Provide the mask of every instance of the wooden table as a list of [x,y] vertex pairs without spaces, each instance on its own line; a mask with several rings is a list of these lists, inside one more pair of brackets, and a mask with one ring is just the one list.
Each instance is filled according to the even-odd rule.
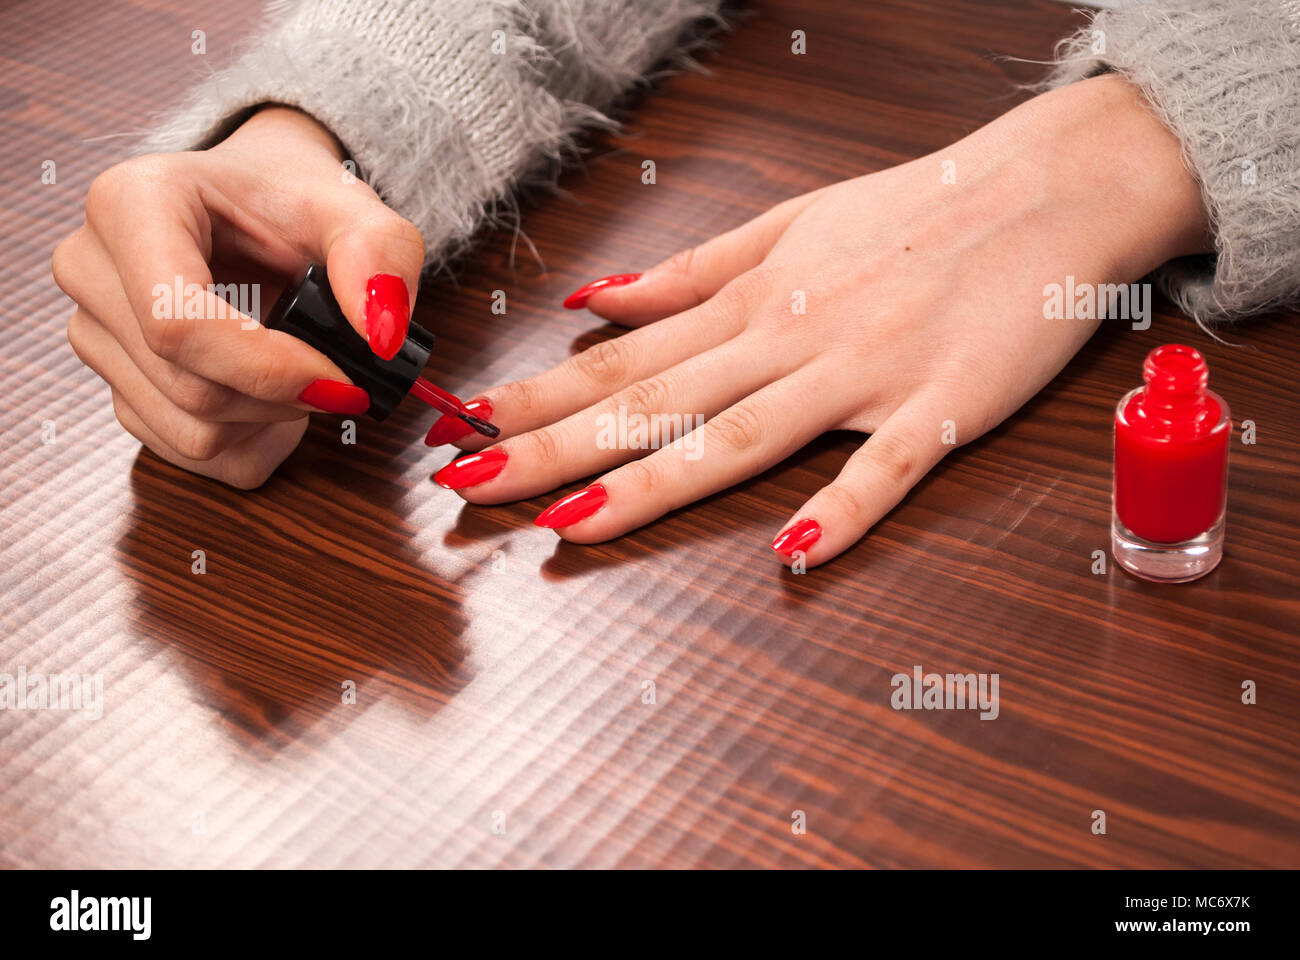
[[[12,866],[870,866],[1300,866],[1297,496],[1300,430],[1296,318],[1284,315],[1235,327],[1221,345],[1166,309],[1145,333],[1109,324],[1035,401],[995,432],[951,454],[871,535],[831,565],[793,576],[772,560],[766,544],[794,507],[834,475],[860,437],[831,434],[762,476],[607,545],[579,548],[530,525],[550,497],[498,508],[468,507],[429,478],[449,457],[419,443],[431,416],[414,402],[344,447],[335,418],[320,416],[301,447],[262,490],[245,494],[166,466],[116,426],[105,386],[75,359],[62,333],[72,307],[49,278],[50,248],[79,222],[89,180],[131,148],[114,134],[141,129],[204,66],[218,66],[252,25],[256,2],[13,0],[0,14],[5,90],[0,106],[0,292],[4,310],[0,672],[102,674],[104,712],[0,711],[0,864]],[[888,0],[867,4],[766,0],[702,57],[710,72],[678,75],[630,107],[625,134],[597,140],[584,168],[563,178],[564,192],[527,205],[522,223],[539,256],[505,230],[485,236],[457,278],[424,286],[417,318],[440,335],[432,375],[464,394],[541,370],[612,331],[558,303],[589,277],[638,268],[744,221],[785,197],[937,149],[1008,109],[1039,68],[995,55],[1042,59],[1079,16],[1048,0]],[[1157,586],[1093,567],[1093,551],[1108,549],[1111,411],[1152,345],[1176,340],[1203,348],[1237,418],[1256,422],[1258,444],[1233,443],[1228,556],[1214,575],[1189,586]],[[925,671],[998,673],[1001,715],[891,710],[892,675]],[[189,53],[193,28],[207,31],[206,64]],[[509,316],[490,313],[492,290],[508,291]],[[791,30],[807,31],[808,54],[790,55]],[[639,182],[643,158],[659,165],[653,190]],[[57,184],[40,184],[42,160],[56,160]],[[191,573],[194,550],[206,552],[206,575]],[[1246,680],[1257,684],[1258,704],[1242,704]],[[1093,834],[1094,810],[1106,812],[1107,834]]]

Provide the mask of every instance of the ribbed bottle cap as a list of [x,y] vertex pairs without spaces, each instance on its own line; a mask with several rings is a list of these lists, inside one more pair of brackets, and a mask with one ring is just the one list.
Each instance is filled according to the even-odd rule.
[[266,327],[292,334],[327,356],[358,386],[367,391],[371,401],[367,413],[376,420],[384,420],[407,395],[428,361],[435,339],[433,334],[414,323],[410,324],[406,340],[392,360],[385,360],[374,354],[366,340],[353,328],[339,307],[330,287],[325,268],[319,264],[310,264],[300,278],[288,286],[262,322]]

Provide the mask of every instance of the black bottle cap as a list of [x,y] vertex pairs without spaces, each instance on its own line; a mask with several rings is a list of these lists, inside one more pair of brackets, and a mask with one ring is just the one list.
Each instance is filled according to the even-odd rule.
[[268,328],[292,334],[327,356],[358,386],[367,391],[371,401],[367,413],[376,420],[383,420],[397,407],[421,374],[433,348],[434,335],[414,323],[410,323],[407,337],[394,358],[386,361],[374,354],[366,340],[353,328],[339,307],[333,294],[323,264],[310,264],[302,277],[289,285],[262,322]]

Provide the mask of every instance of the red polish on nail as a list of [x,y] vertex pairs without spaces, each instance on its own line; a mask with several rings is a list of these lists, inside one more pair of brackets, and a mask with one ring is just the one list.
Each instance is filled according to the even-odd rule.
[[[436,446],[458,441],[475,432],[472,426],[457,417],[448,414],[441,417],[433,423],[425,438],[425,445]],[[462,410],[485,420],[490,420],[494,410],[487,399],[478,399],[464,404]]]
[[819,523],[811,518],[807,518],[796,523],[777,535],[771,545],[773,550],[786,557],[792,557],[796,551],[805,551],[821,537],[823,531]]
[[444,488],[454,490],[475,486],[496,477],[505,466],[508,456],[504,451],[497,449],[490,449],[456,459],[440,470],[434,476],[434,481]]
[[620,286],[632,283],[641,277],[642,273],[629,273],[609,276],[592,281],[581,287],[564,300],[563,307],[570,309],[581,309],[586,305],[591,296],[601,290],[609,287]]
[[1205,575],[1217,565],[1223,553],[1228,463],[1232,424],[1226,401],[1208,388],[1209,371],[1205,356],[1190,346],[1174,344],[1157,347],[1146,358],[1143,369],[1144,385],[1127,393],[1118,403],[1114,423],[1114,487],[1112,525],[1112,553],[1122,567],[1140,577],[1165,582],[1184,582]]
[[559,528],[568,526],[591,516],[604,506],[608,499],[607,489],[601,484],[597,483],[588,486],[554,503],[540,514],[534,521],[536,525],[547,528]]
[[328,413],[349,414],[364,414],[370,406],[370,398],[366,391],[354,385],[327,379],[317,379],[307,386],[299,395],[299,400]]
[[375,354],[386,360],[391,360],[396,355],[407,335],[409,323],[409,298],[407,288],[401,277],[387,274],[376,274],[368,280],[365,309],[367,339]]

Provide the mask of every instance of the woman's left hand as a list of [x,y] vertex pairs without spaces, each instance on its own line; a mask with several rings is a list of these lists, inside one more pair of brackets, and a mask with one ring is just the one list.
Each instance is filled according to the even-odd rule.
[[[848,429],[871,434],[835,479],[794,512],[772,546],[785,562],[824,563],[855,543],[951,449],[992,429],[1051,380],[1096,329],[1096,319],[1046,319],[1045,285],[1129,283],[1170,258],[1206,249],[1207,227],[1198,186],[1181,161],[1177,142],[1127,82],[1107,75],[1032,99],[945,151],[788,200],[752,221],[629,281],[624,276],[568,301],[638,330],[588,349],[540,376],[491,389],[475,402],[509,438],[443,468],[436,479],[475,504],[530,498],[583,477],[603,474],[538,517],[567,540],[586,543],[608,540],[765,470],[827,430]],[[477,450],[482,440],[456,435],[457,422],[440,422],[431,436]],[[643,436],[638,428],[656,416],[686,436]]]

